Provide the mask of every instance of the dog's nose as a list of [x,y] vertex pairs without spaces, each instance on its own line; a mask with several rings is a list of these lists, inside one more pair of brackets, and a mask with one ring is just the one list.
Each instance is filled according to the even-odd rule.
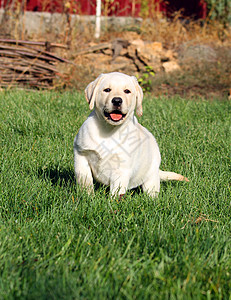
[[112,100],[113,105],[118,107],[119,106],[121,105],[123,101],[122,102],[122,98],[118,97],[114,97]]

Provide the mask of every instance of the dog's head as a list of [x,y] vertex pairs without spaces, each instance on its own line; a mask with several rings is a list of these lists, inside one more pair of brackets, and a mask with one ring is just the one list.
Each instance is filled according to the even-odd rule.
[[85,97],[89,104],[89,108],[92,109],[95,107],[97,113],[107,122],[112,125],[119,125],[123,123],[133,112],[136,107],[136,114],[141,117],[142,113],[142,105],[143,93],[141,88],[137,81],[136,77],[126,75],[122,73],[116,72],[112,72],[114,73],[102,74],[95,80],[89,84],[85,90]]

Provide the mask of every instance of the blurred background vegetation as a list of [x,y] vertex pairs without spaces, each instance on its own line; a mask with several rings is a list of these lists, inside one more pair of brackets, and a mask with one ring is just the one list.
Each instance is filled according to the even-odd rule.
[[[0,67],[0,87],[8,84],[1,84],[2,74],[6,73],[5,64],[12,64],[12,57],[16,56],[8,52],[16,49],[4,43],[4,39],[13,39],[18,47],[20,40],[43,42],[43,48],[24,44],[23,50],[32,51],[37,51],[41,54],[45,50],[70,61],[70,64],[57,64],[56,80],[51,80],[52,84],[51,88],[74,88],[82,90],[90,80],[94,79],[101,72],[107,72],[113,64],[118,64],[118,71],[135,74],[148,92],[158,95],[163,93],[167,95],[177,94],[196,95],[214,97],[225,97],[230,93],[231,83],[230,67],[231,63],[231,0],[222,0],[182,1],[174,0],[170,1],[146,0],[121,1],[122,5],[128,3],[132,4],[129,12],[136,17],[118,18],[113,16],[120,15],[125,15],[126,6],[120,9],[116,6],[119,2],[112,0],[102,0],[102,22],[100,38],[96,39],[94,35],[95,31],[95,15],[87,16],[81,12],[80,1],[65,0],[47,1],[36,1],[43,4],[35,13],[26,11],[29,1],[21,0],[5,0],[5,10],[0,10]],[[146,43],[158,42],[165,53],[169,50],[172,54],[173,60],[177,62],[181,68],[177,71],[168,74],[160,70],[152,70],[149,64],[142,70],[129,70],[130,60],[127,67],[119,68],[120,59],[131,57],[131,53],[124,48],[114,60],[113,43],[119,39],[131,43],[142,40]],[[188,9],[193,2],[204,6],[203,18],[194,15],[190,10],[186,12],[182,9],[170,11],[179,4],[185,3]],[[25,64],[23,71],[18,70],[13,73],[22,77],[26,74],[30,75],[30,71]],[[171,5],[171,9],[165,11],[157,8],[165,3]],[[59,6],[59,14],[48,13],[44,14],[39,13],[39,9],[43,11],[56,11]],[[169,58],[162,55],[162,62]],[[139,14],[137,14],[136,5],[139,5]],[[102,49],[105,42],[108,48]],[[27,22],[29,17],[33,23]],[[6,61],[4,54],[10,61]],[[1,66],[3,58],[5,63]],[[32,27],[37,30],[32,32]],[[81,1],[86,5],[87,1]],[[91,12],[95,12],[95,7]]]

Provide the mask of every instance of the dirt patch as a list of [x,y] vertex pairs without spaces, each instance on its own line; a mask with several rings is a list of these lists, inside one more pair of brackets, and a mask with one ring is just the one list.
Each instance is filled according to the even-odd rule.
[[176,94],[192,98],[196,96],[201,96],[207,98],[214,98],[227,99],[230,92],[231,84],[231,73],[230,69],[231,63],[231,48],[227,47],[212,47],[213,51],[216,55],[216,58],[212,60],[202,59],[191,57],[184,61],[179,60],[179,64],[181,68],[181,72],[175,72],[171,74],[165,74],[163,73],[157,74],[153,82],[152,91],[158,95],[163,94],[172,96]]

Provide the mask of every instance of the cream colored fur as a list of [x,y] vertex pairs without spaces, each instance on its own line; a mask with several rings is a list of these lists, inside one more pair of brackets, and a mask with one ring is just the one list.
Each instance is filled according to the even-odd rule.
[[77,183],[85,187],[91,192],[93,192],[93,178],[99,182],[110,186],[111,195],[123,194],[129,189],[139,186],[152,197],[156,197],[160,189],[160,180],[186,180],[188,179],[179,174],[159,170],[161,159],[158,145],[153,135],[145,128],[139,124],[134,114],[135,109],[138,116],[142,116],[142,104],[143,94],[142,90],[134,76],[129,76],[122,73],[115,72],[115,73],[102,74],[94,81],[89,84],[85,91],[86,100],[88,101],[90,109],[94,109],[85,122],[84,122],[74,140],[74,165]]

